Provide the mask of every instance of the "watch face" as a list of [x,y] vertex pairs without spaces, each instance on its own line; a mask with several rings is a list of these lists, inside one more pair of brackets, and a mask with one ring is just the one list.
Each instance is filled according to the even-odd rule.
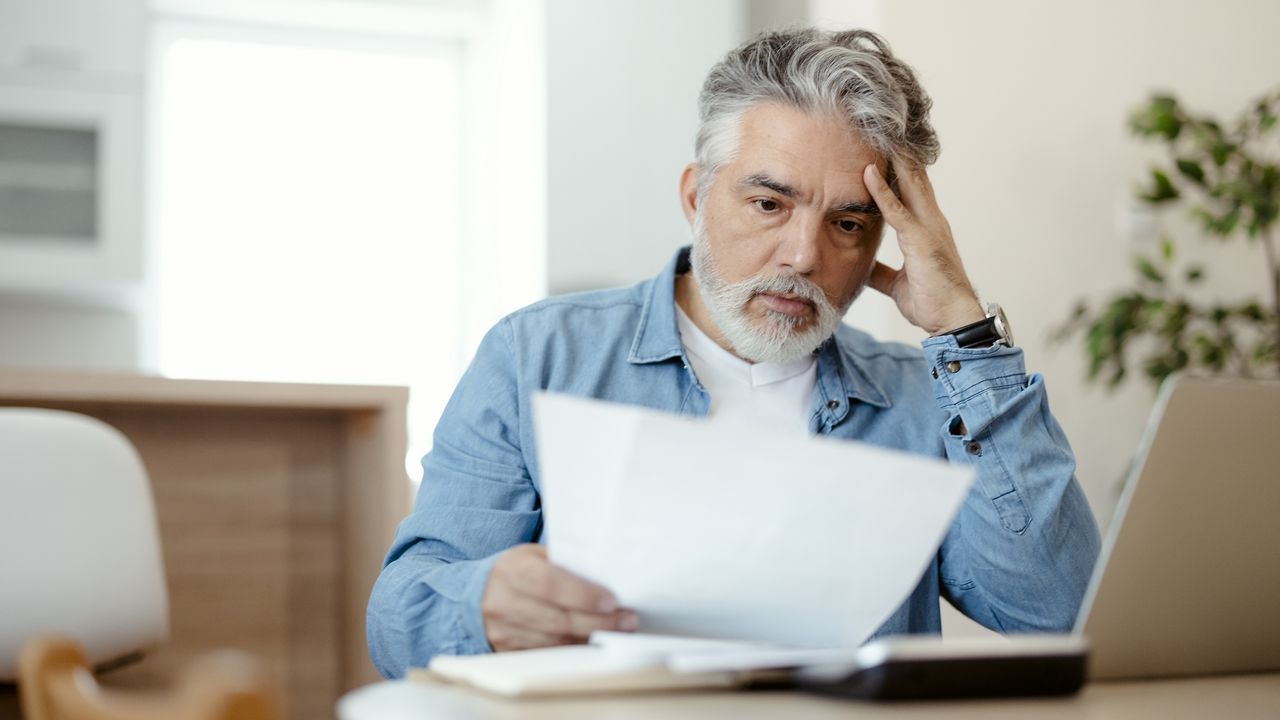
[[1014,347],[1014,342],[1009,323],[1006,315],[1002,307],[995,303],[988,305],[988,315],[995,318],[995,328],[1002,341],[1009,347]]

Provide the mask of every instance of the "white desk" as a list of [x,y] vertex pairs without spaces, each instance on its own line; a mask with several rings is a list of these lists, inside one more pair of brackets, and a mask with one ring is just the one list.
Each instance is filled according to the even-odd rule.
[[505,720],[509,718],[560,720],[595,719],[620,720],[660,718],[664,720],[701,719],[824,720],[828,718],[984,720],[1040,718],[1048,719],[1139,720],[1146,718],[1165,720],[1239,720],[1280,718],[1280,673],[1129,683],[1090,684],[1078,695],[1066,698],[883,704],[839,700],[785,691],[696,692],[602,696],[597,698],[510,700],[488,696],[459,687],[419,681],[383,682],[353,691],[340,699],[337,708],[339,720]]

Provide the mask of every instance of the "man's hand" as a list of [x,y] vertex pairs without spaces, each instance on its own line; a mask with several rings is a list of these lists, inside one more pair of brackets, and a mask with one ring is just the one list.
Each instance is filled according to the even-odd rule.
[[923,167],[905,166],[893,162],[902,198],[898,199],[874,164],[864,168],[864,181],[886,222],[896,230],[904,259],[903,268],[895,270],[877,261],[870,276],[869,285],[894,300],[902,315],[914,325],[934,335],[982,320],[985,316],[964,270],[948,223],[938,206],[931,184]]
[[501,553],[496,560],[486,586],[481,605],[487,639],[495,650],[501,651],[579,643],[585,642],[591,632],[597,630],[636,630],[637,616],[633,612],[617,608],[616,600],[608,590],[574,575],[550,563],[545,548],[537,544],[521,544]]

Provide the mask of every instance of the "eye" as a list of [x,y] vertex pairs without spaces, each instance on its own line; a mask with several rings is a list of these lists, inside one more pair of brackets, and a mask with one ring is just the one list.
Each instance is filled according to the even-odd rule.
[[862,224],[858,221],[846,218],[835,221],[837,226],[842,232],[849,233],[855,233],[860,232],[864,229]]
[[781,205],[777,201],[770,198],[757,198],[752,201],[759,210],[767,214],[771,214],[781,209]]

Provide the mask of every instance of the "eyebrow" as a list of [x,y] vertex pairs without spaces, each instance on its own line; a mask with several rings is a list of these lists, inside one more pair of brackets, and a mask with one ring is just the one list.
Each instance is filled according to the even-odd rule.
[[874,201],[855,201],[837,206],[829,211],[834,214],[845,213],[863,214],[875,216],[880,216],[881,212]]
[[738,184],[740,188],[751,187],[762,187],[773,191],[785,197],[792,199],[798,198],[799,193],[794,187],[763,174],[752,174],[741,179]]
[[[764,174],[759,173],[746,176],[737,183],[740,188],[753,187],[763,187],[787,198],[792,199],[798,198],[800,194],[794,187]],[[848,213],[880,216],[881,212],[874,201],[853,201],[830,208],[829,213],[834,214]]]

